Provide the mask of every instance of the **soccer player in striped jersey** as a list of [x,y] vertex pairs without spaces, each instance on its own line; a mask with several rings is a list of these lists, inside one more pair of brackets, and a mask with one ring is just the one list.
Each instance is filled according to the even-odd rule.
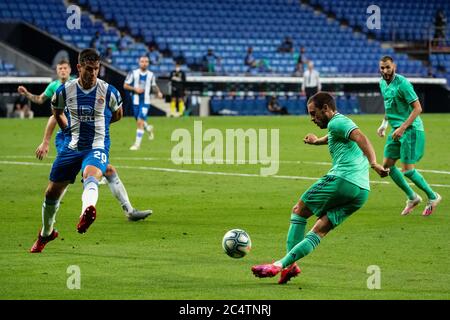
[[[116,168],[110,164],[108,164],[104,177],[111,191],[120,204],[129,221],[137,221],[145,218],[152,214],[152,210],[138,210],[133,207],[130,201],[126,189],[118,175]],[[41,95],[33,95],[23,86],[18,86],[18,92],[23,95],[36,104],[43,104],[54,95],[57,89],[68,80],[72,78],[70,76],[71,70],[69,60],[62,59],[56,66],[57,79],[53,81],[49,84]],[[41,160],[46,156],[49,150],[49,143],[57,123],[53,115],[50,116],[44,131],[44,136],[42,142],[37,148],[35,152],[37,158]],[[58,130],[55,139],[55,144],[57,152],[60,152],[64,146],[64,136],[61,130]],[[58,201],[61,201],[65,194],[66,188]]]
[[149,63],[149,58],[146,56],[141,56],[139,60],[139,67],[128,74],[123,85],[124,89],[132,92],[132,101],[134,114],[137,124],[135,143],[130,148],[130,150],[136,150],[140,149],[142,139],[145,131],[149,132],[149,138],[151,141],[154,137],[154,129],[152,125],[147,124],[148,113],[150,106],[150,95],[152,91],[156,91],[157,97],[162,99],[163,95],[156,83],[156,76],[148,69]]
[[[272,277],[281,272],[279,284],[284,284],[301,272],[296,261],[311,253],[328,233],[341,224],[355,212],[361,208],[367,200],[370,191],[369,180],[369,165],[382,177],[386,177],[390,171],[377,163],[376,155],[371,143],[368,139],[353,121],[337,111],[334,99],[331,95],[325,92],[319,92],[311,97],[307,103],[307,108],[313,122],[322,129],[328,129],[328,134],[320,138],[312,134],[308,134],[304,139],[305,144],[318,145],[327,145],[333,161],[333,166],[328,173],[309,188],[294,207],[291,216],[291,221],[287,236],[287,254],[281,259],[273,263],[253,266],[252,271],[256,277]],[[312,229],[305,235],[307,219],[314,215],[318,217]]]
[[51,101],[53,114],[64,135],[64,146],[53,163],[42,209],[42,219],[43,225],[30,252],[41,252],[48,242],[57,238],[58,233],[53,227],[61,196],[68,184],[73,183],[81,168],[83,179],[82,209],[77,229],[78,233],[85,233],[89,227],[96,219],[96,205],[98,198],[98,182],[106,170],[108,162],[110,145],[109,124],[120,120],[123,114],[121,96],[115,87],[97,78],[100,66],[100,55],[93,49],[85,49],[79,53],[77,68],[79,72],[79,78],[67,81],[58,88]]
[[[391,56],[383,56],[379,63],[380,72],[382,76],[380,80],[380,89],[384,99],[385,113],[385,117],[377,132],[380,137],[384,137],[388,124],[391,124],[392,129],[388,136],[384,150],[384,157],[383,164],[386,168],[390,168],[390,175],[395,184],[403,190],[407,197],[406,205],[400,215],[408,215],[423,200],[409,185],[404,177],[405,176],[411,180],[416,186],[426,193],[428,200],[426,205],[422,213],[423,216],[428,216],[433,213],[435,209],[441,200],[441,196],[432,189],[422,175],[415,169],[415,165],[422,157],[424,153],[425,139],[424,127],[420,115],[423,109],[411,83],[403,76],[396,73],[396,66]],[[395,167],[396,160],[400,160],[402,168],[402,172]]]

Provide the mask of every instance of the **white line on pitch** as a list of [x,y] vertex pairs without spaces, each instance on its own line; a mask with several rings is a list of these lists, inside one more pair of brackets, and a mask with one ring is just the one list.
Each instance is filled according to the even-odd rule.
[[[115,168],[122,169],[131,169],[144,170],[164,172],[185,173],[195,174],[212,175],[230,176],[245,177],[255,177],[284,179],[295,180],[316,180],[320,178],[316,177],[295,176],[275,175],[266,177],[256,174],[234,173],[230,172],[207,171],[182,169],[166,168],[156,167],[119,165]],[[19,162],[15,161],[0,161],[0,164],[20,165],[31,166],[51,166],[51,163]],[[392,184],[387,181],[380,181],[372,180],[371,183],[374,184]],[[430,184],[430,186],[439,187],[443,187],[450,188],[450,185],[436,184]]]
[[[177,159],[153,157],[114,157],[113,155],[112,159],[116,160],[147,161],[180,161],[183,159]],[[304,164],[320,165],[325,166],[330,166],[333,164],[330,162],[322,162],[306,161],[284,160],[274,161],[276,163]],[[249,164],[249,160],[233,160],[229,161],[225,160],[226,161],[220,161],[214,164]],[[450,171],[435,170],[423,169],[416,169],[421,172],[450,175]],[[0,156],[0,158],[15,159],[33,159],[37,157],[33,156],[23,156],[8,155],[4,156]],[[203,161],[214,160],[212,159],[205,158],[197,160]],[[48,159],[54,159],[54,156],[49,156]],[[191,159],[192,163],[197,159]]]

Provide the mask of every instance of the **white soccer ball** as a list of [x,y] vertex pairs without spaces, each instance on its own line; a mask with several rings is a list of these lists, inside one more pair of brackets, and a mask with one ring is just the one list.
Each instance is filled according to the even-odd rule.
[[225,234],[222,241],[222,245],[224,250],[227,255],[233,258],[241,258],[245,256],[251,249],[251,240],[248,234],[244,230],[238,229],[232,229]]

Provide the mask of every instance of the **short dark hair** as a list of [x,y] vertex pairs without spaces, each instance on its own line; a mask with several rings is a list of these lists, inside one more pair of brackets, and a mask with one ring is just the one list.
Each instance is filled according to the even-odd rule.
[[69,60],[65,59],[67,58],[62,58],[57,64],[57,65],[61,65],[66,64],[70,66],[70,64]]
[[380,61],[385,62],[389,61],[394,62],[393,58],[390,56],[386,56],[388,55],[384,56],[380,59]]
[[311,103],[313,103],[315,107],[322,110],[324,105],[327,104],[330,109],[334,111],[336,110],[336,106],[335,101],[333,97],[330,93],[322,91],[315,94],[311,97],[309,99],[307,103],[308,106]]
[[83,50],[79,53],[78,60],[78,62],[79,64],[83,64],[87,62],[87,61],[94,62],[100,61],[100,56],[97,50],[96,50],[92,48],[88,48]]

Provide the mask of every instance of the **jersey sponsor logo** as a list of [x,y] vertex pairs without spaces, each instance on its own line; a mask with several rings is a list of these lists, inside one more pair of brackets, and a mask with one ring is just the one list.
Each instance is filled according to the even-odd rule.
[[79,120],[82,122],[91,122],[95,121],[94,113],[94,109],[92,106],[88,105],[81,105],[80,107],[79,105],[80,113]]

